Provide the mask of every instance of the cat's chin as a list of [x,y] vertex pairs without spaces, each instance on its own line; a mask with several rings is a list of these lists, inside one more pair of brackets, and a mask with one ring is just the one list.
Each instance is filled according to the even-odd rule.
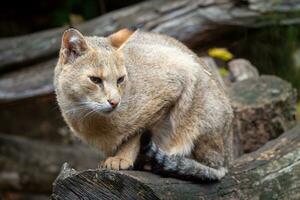
[[107,115],[111,114],[114,110],[115,109],[111,109],[107,110],[101,111],[102,114]]

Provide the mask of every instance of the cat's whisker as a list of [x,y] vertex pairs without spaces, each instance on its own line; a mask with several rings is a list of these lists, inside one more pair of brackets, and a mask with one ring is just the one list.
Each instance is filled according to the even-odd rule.
[[94,102],[90,102],[86,101],[88,102],[84,102],[74,103],[74,104],[72,108],[66,111],[66,114],[68,114],[72,112],[75,112],[83,110],[87,109],[86,110],[90,109],[90,108],[93,103]]
[[94,107],[91,111],[84,115],[82,119],[80,120],[83,120],[89,116],[99,113],[97,112],[102,110],[104,106],[98,103],[93,102],[92,105]]
[[93,103],[89,103],[88,107],[89,109],[92,107],[94,108],[90,109],[92,110],[88,112],[79,120],[82,121],[88,117],[89,116],[98,111],[98,106],[100,106],[96,103],[92,102]]
[[82,106],[74,107],[66,111],[66,114],[68,114],[72,112],[74,112],[74,113],[81,110],[86,110],[90,108],[86,105],[80,105]]

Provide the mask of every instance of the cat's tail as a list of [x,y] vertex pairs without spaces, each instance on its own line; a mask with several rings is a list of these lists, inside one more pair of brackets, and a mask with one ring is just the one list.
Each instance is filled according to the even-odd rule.
[[186,180],[190,180],[200,182],[207,182],[218,181],[224,177],[227,173],[227,169],[223,167],[217,169],[204,165],[200,163],[195,160],[180,156],[172,155],[168,155],[163,151],[150,139],[150,142],[148,139],[148,143],[143,149],[143,153],[147,158],[147,159],[151,164],[151,171],[157,174],[163,175],[164,176],[177,178]]

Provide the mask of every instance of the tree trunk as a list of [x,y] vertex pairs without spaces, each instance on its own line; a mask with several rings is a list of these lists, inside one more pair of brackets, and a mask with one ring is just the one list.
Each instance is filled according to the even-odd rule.
[[66,160],[82,170],[92,166],[96,167],[102,156],[88,148],[81,145],[71,146],[73,147],[49,144],[44,142],[31,140],[15,136],[9,136],[0,134],[0,191],[12,191],[42,193],[50,193],[52,183],[59,172],[61,166]]
[[[194,1],[190,0],[168,0],[158,1],[149,1],[138,4],[104,15],[80,25],[78,28],[88,35],[94,35],[105,36],[121,28],[128,27],[139,26],[146,30],[168,34],[184,42],[189,46],[194,46],[200,42],[213,41],[232,28],[240,26],[247,27],[260,27],[275,24],[299,24],[300,19],[299,14],[300,1],[294,0],[287,1],[283,0],[266,0],[262,1],[256,0],[198,0]],[[26,65],[30,65],[56,56],[60,45],[60,40],[62,33],[65,28],[58,28],[50,30],[36,33],[19,37],[0,39],[0,70],[5,70]]]
[[170,178],[162,178],[156,175],[150,173],[137,171],[120,171],[96,170],[76,171],[65,164],[60,174],[54,184],[52,198],[54,200],[99,199],[201,199],[293,199],[300,199],[300,124],[275,140],[271,141],[257,151],[247,154],[235,161],[227,176],[219,182],[215,183],[193,183]]

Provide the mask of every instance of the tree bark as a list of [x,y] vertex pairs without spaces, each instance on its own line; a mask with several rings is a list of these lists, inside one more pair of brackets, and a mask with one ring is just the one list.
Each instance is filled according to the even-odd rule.
[[[189,46],[195,46],[198,42],[210,41],[214,40],[230,29],[237,26],[250,27],[259,27],[277,24],[299,24],[300,20],[299,13],[300,2],[296,0],[284,1],[286,0],[266,0],[262,1],[256,0],[198,0],[194,1],[190,0],[167,0],[161,1],[157,0],[140,3],[102,16],[78,26],[85,34],[94,35],[105,36],[121,28],[137,26],[141,27],[145,30],[164,33],[172,36],[184,42]],[[60,45],[60,40],[62,33],[65,28],[58,28],[19,37],[0,39],[0,70],[6,70],[39,62],[56,56]],[[212,31],[217,29],[219,31]]]
[[11,191],[25,192],[30,193],[30,192],[39,193],[50,193],[52,183],[59,172],[61,166],[66,160],[82,170],[92,166],[96,167],[98,163],[102,158],[102,156],[91,149],[82,145],[70,146],[55,145],[44,142],[31,140],[15,136],[9,136],[0,134],[0,191]]
[[54,184],[52,198],[54,200],[99,199],[223,199],[300,199],[300,125],[298,125],[275,140],[271,141],[257,151],[247,154],[235,161],[227,176],[219,182],[215,183],[193,183],[170,178],[162,178],[158,176],[147,172],[133,171],[120,171],[96,170],[76,171],[65,164],[60,174]]

